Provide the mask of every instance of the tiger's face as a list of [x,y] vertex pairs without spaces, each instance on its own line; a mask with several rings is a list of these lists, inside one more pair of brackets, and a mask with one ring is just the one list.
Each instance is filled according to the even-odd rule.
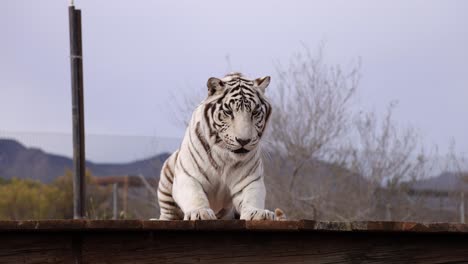
[[217,145],[231,152],[241,155],[247,153],[256,148],[261,139],[271,112],[271,105],[264,96],[265,89],[269,84],[270,80],[269,76],[252,80],[244,78],[239,74],[231,74],[222,79],[212,78],[208,79],[208,99],[210,99],[205,109],[205,117],[209,122],[210,132],[210,136],[215,136]]

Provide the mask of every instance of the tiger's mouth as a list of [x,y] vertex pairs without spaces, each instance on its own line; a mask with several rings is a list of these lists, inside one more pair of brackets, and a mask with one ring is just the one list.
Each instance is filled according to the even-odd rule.
[[233,153],[240,154],[244,154],[249,152],[251,150],[248,150],[244,148],[238,148],[240,149],[232,150]]

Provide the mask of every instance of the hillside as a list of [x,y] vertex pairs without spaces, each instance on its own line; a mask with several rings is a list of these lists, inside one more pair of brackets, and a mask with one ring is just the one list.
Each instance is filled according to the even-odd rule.
[[437,176],[420,180],[415,185],[414,183],[413,188],[418,189],[432,190],[445,191],[468,191],[468,174],[465,173],[460,176],[454,173],[450,172],[444,172]]
[[[65,170],[72,168],[72,159],[67,157],[47,153],[37,148],[28,148],[15,140],[5,139],[0,139],[0,178],[10,179],[14,177],[19,178],[29,178],[39,180],[46,183],[52,182],[55,178],[64,174]],[[96,163],[88,161],[86,163],[87,170],[90,170],[93,176],[118,176],[132,174],[141,174],[147,177],[159,177],[160,170],[164,161],[169,155],[164,153],[145,159],[127,163],[111,164],[113,163]]]
[[[7,179],[14,177],[36,179],[46,183],[53,181],[57,177],[63,175],[65,170],[72,168],[72,159],[67,157],[47,153],[38,148],[28,148],[17,141],[8,139],[0,139],[0,177]],[[98,163],[87,161],[86,164],[87,169],[91,171],[93,176],[117,176],[133,174],[141,174],[147,177],[159,177],[159,173],[163,163],[168,156],[167,152],[141,160],[125,163]],[[452,173],[446,172],[434,177],[423,179],[412,183],[413,188],[420,189],[445,190],[457,190],[461,189],[468,190],[468,180],[464,180],[457,177]],[[313,164],[308,164],[306,169],[313,173],[307,176],[307,181],[316,186],[331,179],[336,177],[336,168],[332,168],[325,163],[317,161]],[[358,175],[353,175],[349,173],[344,173],[347,184],[359,186],[365,185],[366,180]],[[271,166],[270,162],[266,161],[267,165],[266,172],[273,175],[277,173],[284,174],[288,172],[285,167],[272,169],[276,166]]]

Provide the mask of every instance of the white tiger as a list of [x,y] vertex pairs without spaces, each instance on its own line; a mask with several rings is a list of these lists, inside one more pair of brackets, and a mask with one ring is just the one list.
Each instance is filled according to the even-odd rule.
[[283,212],[278,209],[274,212],[265,209],[265,198],[266,192],[263,177],[263,165],[261,157],[260,142],[271,113],[271,105],[264,96],[265,90],[271,81],[269,76],[252,80],[246,78],[239,73],[231,73],[220,79],[212,77],[207,81],[208,97],[195,109],[180,148],[167,159],[162,168],[158,190],[158,196],[161,213],[160,220],[190,220],[233,219],[237,216],[245,220],[281,220],[285,219]]

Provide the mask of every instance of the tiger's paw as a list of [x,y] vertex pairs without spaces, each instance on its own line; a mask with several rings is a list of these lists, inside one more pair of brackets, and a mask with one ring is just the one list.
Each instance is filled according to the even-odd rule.
[[281,209],[277,208],[275,210],[275,220],[278,221],[283,221],[287,220],[286,214],[281,210]]
[[188,212],[184,214],[184,220],[216,220],[217,218],[213,210],[209,208],[201,208],[199,209],[193,210]]
[[275,213],[271,211],[263,209],[259,209],[251,208],[253,209],[248,209],[243,212],[240,217],[241,220],[275,220]]

